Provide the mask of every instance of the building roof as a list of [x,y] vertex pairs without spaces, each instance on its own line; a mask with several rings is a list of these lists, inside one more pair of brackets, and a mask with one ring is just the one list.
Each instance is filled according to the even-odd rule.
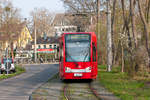
[[[37,44],[49,44],[58,43],[58,41],[59,43],[58,38],[54,37],[49,37],[43,38],[45,37],[41,37],[37,38]],[[31,44],[34,44],[34,42],[33,40]]]
[[71,25],[70,20],[68,20],[72,17],[65,15],[67,14],[61,13],[57,14],[56,14],[53,22],[53,26],[60,26],[67,25]]

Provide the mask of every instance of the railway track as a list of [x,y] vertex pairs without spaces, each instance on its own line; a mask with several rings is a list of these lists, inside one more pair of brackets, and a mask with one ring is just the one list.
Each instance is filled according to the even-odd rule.
[[95,95],[97,99],[97,100],[101,100],[101,99],[96,90],[93,88],[91,83],[89,83],[89,87],[90,89],[94,96]]
[[64,96],[66,100],[72,100],[70,96],[70,91],[68,90],[69,88],[69,84],[65,84],[63,91],[64,89]]
[[65,100],[101,100],[97,92],[92,86],[91,82],[78,82],[80,83],[76,82],[68,82],[70,83],[65,83],[64,88],[63,86],[63,90],[64,94],[63,92]]
[[57,75],[54,77],[46,83],[44,84],[33,92],[30,99],[35,100],[67,100],[119,100],[121,99],[117,99],[112,93],[106,91],[103,86],[100,85],[98,81],[91,82],[87,81],[83,81],[73,80],[69,82],[63,82],[60,80],[58,75]]

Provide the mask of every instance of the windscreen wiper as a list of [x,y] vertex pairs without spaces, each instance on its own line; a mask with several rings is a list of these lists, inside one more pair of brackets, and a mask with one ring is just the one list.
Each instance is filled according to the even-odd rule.
[[88,57],[89,53],[87,52],[85,56],[83,61],[85,62],[86,58]]
[[[89,54],[89,50],[86,50],[86,54],[83,60],[85,63],[85,61]],[[88,49],[90,49],[89,46]]]

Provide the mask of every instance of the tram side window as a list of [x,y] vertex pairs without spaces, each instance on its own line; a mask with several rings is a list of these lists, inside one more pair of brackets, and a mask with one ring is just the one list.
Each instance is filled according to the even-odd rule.
[[96,59],[96,47],[94,43],[92,47],[93,51],[93,60],[95,63]]

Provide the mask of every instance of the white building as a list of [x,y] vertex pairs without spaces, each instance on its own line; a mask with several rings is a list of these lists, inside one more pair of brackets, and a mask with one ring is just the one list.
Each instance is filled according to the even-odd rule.
[[53,24],[55,35],[55,36],[59,37],[62,33],[67,32],[76,32],[77,30],[77,26],[72,25],[72,22],[71,24],[69,17],[70,19],[70,17],[64,14],[56,14],[55,18],[54,19]]
[[54,27],[55,31],[55,36],[59,36],[58,37],[63,33],[68,32],[76,32],[77,30],[77,26],[69,25],[71,26],[56,26]]

